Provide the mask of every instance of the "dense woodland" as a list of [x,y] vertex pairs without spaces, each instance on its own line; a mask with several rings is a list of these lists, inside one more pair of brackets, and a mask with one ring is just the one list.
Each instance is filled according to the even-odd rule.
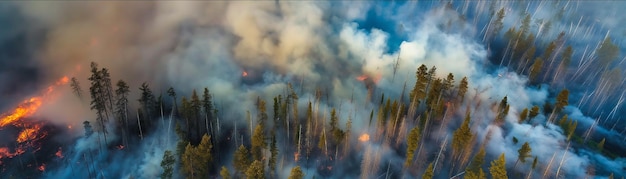
[[[340,111],[338,105],[329,110],[320,110],[319,106],[329,92],[322,89],[313,92],[316,98],[304,106],[298,106],[299,92],[290,83],[285,90],[268,99],[257,97],[255,105],[257,109],[238,109],[246,118],[246,124],[237,124],[221,113],[215,102],[219,96],[213,96],[209,87],[183,92],[171,87],[163,94],[153,92],[149,84],[128,84],[124,81],[111,79],[108,69],[91,62],[90,84],[80,84],[76,78],[72,78],[71,87],[78,98],[89,101],[95,120],[84,121],[85,136],[98,135],[100,145],[97,153],[105,153],[112,148],[121,146],[128,149],[139,146],[147,136],[162,132],[159,127],[174,130],[178,139],[175,151],[165,151],[161,164],[163,171],[161,178],[175,178],[179,176],[190,178],[280,178],[279,169],[285,167],[284,163],[292,163],[296,165],[291,171],[289,179],[332,177],[332,166],[341,165],[351,158],[359,158],[361,178],[369,178],[390,172],[381,170],[389,167],[381,166],[381,155],[375,155],[375,149],[357,147],[357,142],[370,142],[392,147],[395,152],[406,157],[401,171],[391,176],[410,178],[414,177],[429,178],[436,176],[475,178],[540,178],[551,177],[550,168],[560,168],[563,161],[538,158],[530,154],[533,146],[513,138],[514,143],[521,143],[514,166],[506,166],[504,152],[492,161],[486,161],[485,145],[489,140],[489,135],[480,140],[471,127],[488,120],[506,130],[509,126],[506,119],[510,106],[506,96],[491,106],[495,119],[473,119],[471,109],[457,109],[464,104],[481,103],[467,93],[473,88],[466,77],[459,78],[450,73],[444,78],[437,78],[437,67],[424,65],[415,68],[415,84],[411,87],[405,85],[401,96],[393,98],[380,94],[369,94],[369,101],[379,106],[377,110],[365,111]],[[517,122],[538,125],[557,124],[567,138],[567,146],[585,147],[608,155],[616,155],[604,150],[605,140],[595,141],[588,138],[588,133],[576,133],[577,123],[562,112],[568,104],[569,93],[565,79],[580,79],[582,74],[592,74],[592,78],[586,77],[584,81],[602,86],[598,92],[608,94],[619,86],[614,79],[621,76],[620,68],[611,69],[620,51],[609,36],[596,48],[597,63],[583,67],[577,71],[568,71],[575,49],[567,44],[568,35],[563,32],[547,44],[538,43],[534,38],[543,38],[541,34],[532,34],[530,14],[526,14],[518,26],[503,30],[504,8],[491,10],[491,21],[484,40],[490,42],[501,39],[505,46],[500,64],[515,72],[528,76],[530,85],[550,84],[559,90],[554,92],[555,100],[542,105],[528,106],[519,114]],[[365,121],[376,132],[368,134],[370,138],[364,141],[359,141],[360,134],[353,132],[352,121]],[[434,141],[427,137],[447,128],[456,128],[450,140]],[[352,112],[369,113],[369,118],[352,118],[342,119],[339,114]],[[587,105],[598,105],[609,99],[605,97],[588,101]],[[541,113],[548,117],[545,123],[537,123],[532,120]],[[120,133],[120,140],[112,140],[108,135],[114,131]],[[316,173],[305,173],[304,167],[317,169]],[[130,93],[139,94],[140,99],[129,99]],[[536,167],[543,167],[543,173],[532,173]],[[354,150],[365,150],[364,156],[358,156]],[[98,177],[98,171],[89,171],[90,177]],[[550,161],[548,165],[538,165],[538,160]],[[454,111],[464,110],[466,115],[460,116]],[[525,171],[515,170],[523,166],[532,170]],[[139,102],[139,106],[130,105],[133,100]],[[81,85],[90,87],[84,92]],[[592,82],[586,79],[600,79]]]

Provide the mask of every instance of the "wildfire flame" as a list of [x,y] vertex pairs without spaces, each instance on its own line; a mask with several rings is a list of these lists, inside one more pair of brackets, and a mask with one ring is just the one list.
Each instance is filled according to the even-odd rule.
[[248,74],[245,70],[244,72],[243,70],[242,75],[244,77],[248,76]]
[[[47,135],[46,131],[41,130],[44,124],[31,121],[22,121],[21,119],[31,116],[37,112],[42,105],[44,101],[53,91],[57,86],[64,85],[69,82],[69,77],[64,76],[46,89],[40,96],[35,96],[21,102],[14,110],[1,114],[0,115],[0,130],[9,125],[15,126],[22,129],[21,130],[16,140],[17,144],[14,153],[7,147],[0,148],[0,159],[5,158],[11,158],[24,153],[29,146],[33,151],[37,151],[41,149],[38,145],[37,141],[43,138]],[[45,165],[39,166],[40,171],[45,170]]]
[[42,172],[45,171],[46,165],[47,164],[43,164],[39,166],[38,169],[38,170]]
[[62,149],[60,146],[58,150],[55,154],[58,158],[64,158],[63,154],[62,153]]
[[294,153],[294,158],[295,162],[298,162],[300,154],[297,152]]
[[367,79],[369,77],[366,75],[361,75],[355,78],[359,81],[363,81]]
[[369,141],[370,137],[368,134],[363,134],[359,136],[358,140],[362,142],[366,142]]

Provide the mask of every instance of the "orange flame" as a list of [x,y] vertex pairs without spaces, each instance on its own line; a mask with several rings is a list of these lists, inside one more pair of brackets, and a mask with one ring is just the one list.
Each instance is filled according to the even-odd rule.
[[359,136],[358,140],[362,142],[366,142],[369,141],[370,137],[368,134],[363,134]]
[[[21,129],[16,140],[17,146],[14,150],[16,152],[12,152],[6,147],[0,148],[0,158],[11,158],[15,156],[23,154],[29,146],[34,152],[42,149],[37,143],[33,142],[43,138],[47,135],[46,131],[41,130],[43,124],[30,121],[19,121],[24,118],[31,116],[36,113],[43,103],[43,100],[51,94],[55,87],[69,83],[69,77],[64,76],[46,89],[40,96],[35,96],[21,102],[14,110],[1,114],[0,115],[0,130],[8,125],[13,125]],[[39,167],[41,171],[45,170],[45,164]]]
[[244,72],[243,70],[242,75],[244,77],[248,76],[248,74],[245,70]]
[[13,111],[8,114],[6,114],[0,115],[0,124],[0,128],[4,127],[7,125],[14,123],[20,119],[31,115],[35,113],[37,109],[41,106],[42,102],[40,97],[33,97],[29,99],[24,101]]

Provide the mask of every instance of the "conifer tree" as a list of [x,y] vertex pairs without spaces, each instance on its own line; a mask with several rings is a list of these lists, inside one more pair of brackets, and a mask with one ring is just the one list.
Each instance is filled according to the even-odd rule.
[[458,94],[458,98],[462,99],[459,101],[462,102],[463,102],[465,95],[468,89],[468,82],[467,77],[464,77],[461,81],[459,85]]
[[453,153],[452,155],[454,160],[459,160],[462,166],[465,160],[464,159],[470,151],[471,146],[474,136],[470,128],[470,112],[468,111],[466,115],[465,119],[461,126],[456,130],[455,130],[453,134],[452,145]]
[[81,89],[79,81],[74,77],[72,77],[70,81],[70,86],[72,89],[72,90],[77,97],[82,101],[82,97],[83,93],[82,89]]
[[529,112],[527,108],[524,108],[520,114],[518,123],[520,123],[520,124],[526,120],[528,116],[528,112]]
[[235,152],[234,156],[233,157],[233,165],[235,170],[235,174],[240,173],[245,173],[245,172],[250,164],[251,164],[250,155],[248,151],[244,145],[243,144],[239,146],[239,147]]
[[407,150],[406,159],[404,165],[405,167],[409,167],[414,157],[414,152],[417,150],[420,138],[420,134],[421,134],[420,130],[418,127],[414,127],[409,133],[408,137],[407,138]]
[[605,138],[603,138],[597,145],[598,150],[599,150],[601,153],[604,147],[605,142]]
[[474,157],[469,165],[466,169],[465,178],[468,179],[486,179],[484,172],[482,169],[482,165],[484,162],[484,158],[486,154],[485,151],[484,147],[481,147],[479,151]]
[[251,151],[251,153],[253,157],[253,159],[258,160],[262,160],[263,156],[263,152],[262,151],[266,146],[267,144],[265,140],[265,136],[263,133],[263,126],[258,124],[254,131],[251,142],[252,142]]
[[491,162],[491,167],[490,165],[489,171],[493,179],[508,179],[506,168],[505,164],[506,166],[505,156],[503,152],[497,159]]
[[290,173],[290,177],[289,175],[288,179],[303,179],[305,175],[304,174],[300,167],[301,166],[297,166],[293,168],[292,169]]
[[265,173],[262,161],[256,160],[254,161],[253,161],[246,171],[246,177],[249,179],[264,179],[265,177]]
[[231,176],[229,171],[228,168],[227,168],[224,166],[222,166],[220,171],[220,175],[222,178],[223,179],[231,179]]
[[278,153],[279,152],[277,146],[276,142],[275,130],[273,130],[271,131],[271,135],[270,150],[271,156],[269,159],[268,165],[269,171],[270,176],[274,176],[276,168],[276,165]]
[[427,169],[426,169],[424,174],[422,175],[422,179],[432,179],[434,175],[433,170],[433,164],[432,162],[428,165]]
[[608,68],[608,67],[615,59],[619,54],[619,48],[612,42],[611,38],[607,36],[604,40],[600,46],[596,51],[596,53],[598,57],[598,65],[601,71],[602,70]]
[[568,99],[569,91],[566,89],[564,89],[557,95],[556,99],[555,108],[555,112],[557,113],[561,112],[564,108],[564,107],[568,105]]
[[116,84],[117,88],[115,92],[117,97],[116,103],[116,107],[115,112],[117,120],[117,125],[118,129],[121,129],[122,135],[122,142],[124,146],[128,146],[128,133],[127,129],[128,125],[128,97],[129,91],[130,93],[129,86],[123,80],[119,80]]
[[174,168],[175,159],[172,153],[172,151],[168,150],[167,149],[164,153],[163,158],[160,165],[163,169],[163,173],[161,174],[161,178],[164,179],[171,179],[173,174]]
[[514,165],[514,169],[516,167],[518,162],[520,162],[525,163],[527,158],[532,156],[530,154],[532,149],[531,148],[528,142],[525,142],[522,146],[518,151],[518,159]]
[[417,78],[415,85],[413,89],[410,93],[410,100],[413,101],[419,102],[420,101],[426,97],[426,90],[427,84],[429,80],[428,72],[428,68],[423,64],[417,69],[416,76],[416,80]]
[[532,107],[530,112],[529,113],[529,119],[533,119],[535,117],[539,114],[539,106],[536,106],[536,105]]
[[542,69],[543,63],[543,59],[539,58],[536,58],[530,69],[529,76],[529,80],[532,82],[536,83],[537,77],[541,71]]

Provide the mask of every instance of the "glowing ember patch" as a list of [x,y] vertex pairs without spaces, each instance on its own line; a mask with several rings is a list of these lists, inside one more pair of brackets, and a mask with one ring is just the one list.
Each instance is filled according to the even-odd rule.
[[32,128],[27,128],[29,129],[23,129],[25,130],[21,131],[17,139],[17,142],[20,143],[30,140],[35,139],[36,137],[36,133],[35,135],[36,130]]
[[119,150],[121,150],[125,148],[125,146],[123,145],[118,145],[117,148]]
[[244,77],[248,76],[248,74],[245,70],[244,72],[243,70],[242,75]]
[[356,77],[357,80],[362,81],[366,80],[368,77],[369,76],[363,75]]
[[298,162],[300,154],[297,152],[295,152],[294,155],[294,159],[297,163]]
[[359,136],[358,140],[364,142],[369,141],[370,137],[368,134],[363,134]]
[[64,157],[62,153],[62,149],[60,146],[58,150],[55,154],[58,158],[63,158]]
[[45,172],[45,168],[46,166],[47,165],[43,164],[39,166],[38,169],[38,170],[43,172],[44,170]]

